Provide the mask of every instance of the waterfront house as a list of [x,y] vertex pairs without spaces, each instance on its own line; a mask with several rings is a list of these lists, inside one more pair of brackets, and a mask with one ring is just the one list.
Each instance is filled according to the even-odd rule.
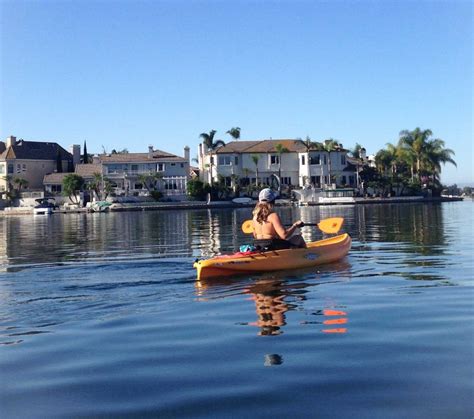
[[22,189],[32,191],[43,189],[43,178],[47,173],[58,172],[70,172],[74,170],[74,156],[58,144],[54,142],[48,142],[26,141],[22,139],[17,140],[15,136],[9,136],[5,142],[0,142],[0,193],[8,191],[12,185],[22,183]]
[[308,148],[301,139],[283,139],[271,140],[247,141],[233,141],[213,150],[209,150],[204,143],[200,144],[198,157],[201,180],[209,183],[217,181],[221,175],[228,187],[238,181],[242,187],[248,184],[263,184],[277,188],[281,185],[282,189],[288,189],[307,186],[311,185],[316,188],[326,188],[340,186],[356,186],[357,171],[355,166],[347,161],[347,150],[340,146],[329,152],[322,149],[322,144],[318,147]]
[[[112,194],[116,196],[149,196],[149,189],[155,189],[167,197],[183,198],[186,194],[187,182],[190,177],[190,158],[189,147],[184,147],[184,157],[179,156],[159,150],[155,150],[150,145],[147,153],[105,153],[94,156],[92,164],[77,164],[74,172],[83,178],[86,183],[93,181],[97,174],[104,180],[110,182]],[[63,176],[52,174],[44,177],[45,192],[52,194],[57,194],[61,192]]]

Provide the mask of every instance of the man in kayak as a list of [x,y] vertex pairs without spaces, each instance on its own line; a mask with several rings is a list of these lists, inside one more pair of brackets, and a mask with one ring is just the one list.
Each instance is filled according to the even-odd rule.
[[306,248],[306,243],[300,234],[295,234],[298,227],[302,227],[304,224],[300,219],[287,229],[283,225],[278,214],[274,212],[274,202],[276,198],[276,193],[269,188],[266,188],[259,192],[259,200],[253,212],[253,228],[254,242],[255,246],[263,249],[274,250],[298,247]]

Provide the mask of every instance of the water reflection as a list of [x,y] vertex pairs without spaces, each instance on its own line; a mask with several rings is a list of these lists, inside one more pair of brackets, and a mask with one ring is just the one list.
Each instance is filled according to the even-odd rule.
[[[333,298],[328,302],[321,302],[318,298],[317,287],[321,285],[346,282],[351,276],[350,264],[345,261],[326,267],[320,267],[320,272],[313,269],[304,269],[291,272],[280,272],[249,277],[223,278],[218,278],[196,281],[196,294],[199,301],[205,302],[223,298],[231,298],[237,295],[247,296],[246,301],[253,302],[253,308],[255,315],[255,321],[240,321],[236,324],[257,328],[257,336],[275,336],[282,335],[288,323],[287,316],[290,312],[294,312],[304,317],[293,322],[302,326],[316,325],[321,333],[347,333],[349,318],[347,309]],[[309,299],[313,305],[315,298],[319,307],[315,309],[306,307]],[[312,320],[307,320],[310,316]]]

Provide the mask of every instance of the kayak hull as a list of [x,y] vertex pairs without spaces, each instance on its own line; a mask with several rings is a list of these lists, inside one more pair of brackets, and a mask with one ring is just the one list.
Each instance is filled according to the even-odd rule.
[[197,271],[197,280],[203,279],[235,275],[249,273],[308,268],[337,261],[343,258],[349,252],[351,245],[351,237],[346,233],[326,239],[313,242],[307,243],[307,248],[289,249],[261,252],[254,252],[238,253],[231,255],[221,255],[210,259],[197,261],[193,264]]

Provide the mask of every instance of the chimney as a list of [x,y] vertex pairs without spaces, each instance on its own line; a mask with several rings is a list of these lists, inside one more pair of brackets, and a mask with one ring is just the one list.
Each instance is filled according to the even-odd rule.
[[73,165],[75,169],[76,165],[80,163],[81,155],[80,156],[81,150],[81,149],[80,145],[77,145],[75,144],[70,146],[70,153],[72,154],[73,158]]
[[153,158],[153,147],[154,146],[150,145],[148,147],[148,158],[151,159]]
[[7,148],[12,146],[16,144],[16,137],[13,136],[9,136],[6,140],[6,144],[5,142],[6,148]]
[[186,161],[187,161],[189,165],[190,163],[190,148],[187,146],[185,146],[184,149],[184,157]]

